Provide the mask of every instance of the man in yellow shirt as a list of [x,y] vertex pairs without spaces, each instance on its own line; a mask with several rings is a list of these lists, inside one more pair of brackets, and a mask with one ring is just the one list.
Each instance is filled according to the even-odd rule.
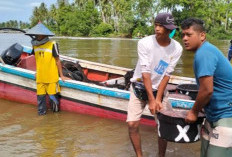
[[59,102],[57,93],[61,92],[60,91],[60,87],[58,82],[59,80],[59,75],[63,81],[68,79],[70,79],[64,76],[63,77],[62,66],[59,58],[59,54],[58,45],[55,41],[51,41],[48,36],[54,36],[54,34],[46,27],[41,23],[38,23],[38,24],[29,30],[26,34],[32,37],[33,54],[35,55],[36,63],[36,74],[37,92],[38,114],[41,115],[45,115],[47,110],[46,105],[46,94],[50,95],[49,96],[52,107],[53,112],[58,112],[59,110]]

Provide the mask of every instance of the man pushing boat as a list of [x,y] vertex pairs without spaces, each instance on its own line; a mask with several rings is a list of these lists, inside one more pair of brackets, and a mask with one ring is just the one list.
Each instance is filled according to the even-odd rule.
[[48,94],[52,105],[52,109],[54,113],[59,111],[59,102],[57,93],[61,92],[60,91],[60,87],[58,82],[59,80],[59,75],[63,81],[64,80],[70,79],[63,75],[61,63],[59,57],[59,53],[58,46],[56,42],[49,39],[49,36],[54,36],[54,34],[45,26],[41,23],[39,22],[38,24],[26,32],[25,34],[30,36],[33,38],[31,42],[33,47],[33,48],[32,54],[36,55],[35,56],[36,62],[36,73],[37,93],[38,115],[42,115],[46,114],[47,110],[46,105],[46,94]]

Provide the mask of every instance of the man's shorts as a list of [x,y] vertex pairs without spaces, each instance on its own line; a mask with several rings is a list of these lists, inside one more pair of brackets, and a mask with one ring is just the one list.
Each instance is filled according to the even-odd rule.
[[56,83],[37,83],[37,95],[46,95],[44,94],[54,95],[59,92],[60,92],[60,87],[58,82]]
[[223,118],[216,122],[212,123],[210,123],[206,120],[203,126],[202,127],[202,134],[201,153],[201,157],[228,157],[232,156],[232,118]]
[[139,99],[135,96],[132,86],[130,88],[130,97],[128,106],[127,115],[127,120],[126,120],[127,122],[132,121],[139,121],[142,115],[142,114],[147,102]]
[[[140,120],[145,107],[147,103],[148,102],[139,99],[135,96],[132,86],[130,88],[130,97],[128,107],[127,114],[127,118],[126,122],[133,121],[138,121]],[[164,95],[163,101],[162,103],[167,100],[168,93],[166,91]]]

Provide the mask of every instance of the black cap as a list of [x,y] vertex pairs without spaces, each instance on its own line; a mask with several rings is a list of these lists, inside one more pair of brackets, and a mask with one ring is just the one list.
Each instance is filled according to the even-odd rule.
[[165,27],[167,29],[172,30],[177,28],[178,27],[174,25],[174,18],[171,14],[167,13],[160,13],[156,16],[155,21],[155,23],[158,23]]

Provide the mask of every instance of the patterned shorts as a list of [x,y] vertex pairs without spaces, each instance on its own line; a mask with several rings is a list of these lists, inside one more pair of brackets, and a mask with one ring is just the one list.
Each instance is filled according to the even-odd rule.
[[201,157],[228,157],[232,156],[232,118],[223,118],[214,123],[210,123],[206,120],[203,126],[202,127],[202,138],[201,153]]

